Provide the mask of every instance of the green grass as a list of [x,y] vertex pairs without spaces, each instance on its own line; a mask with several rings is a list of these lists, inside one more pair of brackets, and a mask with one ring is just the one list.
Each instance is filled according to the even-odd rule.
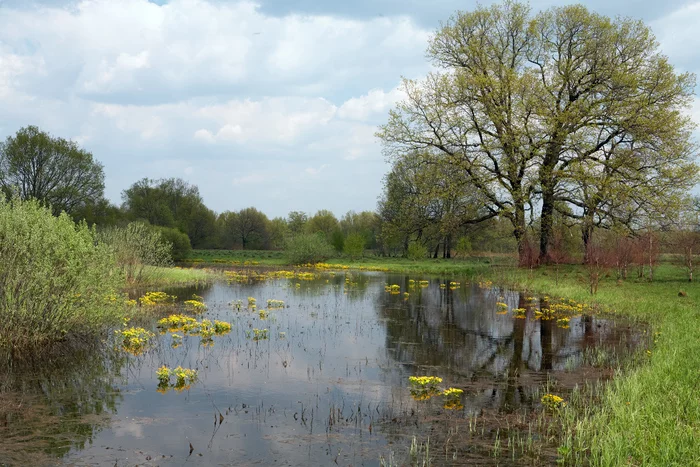
[[193,250],[182,263],[195,263],[231,265],[242,265],[246,262],[256,262],[260,265],[270,265],[278,266],[287,265],[288,263],[283,251],[267,250]]
[[141,280],[136,285],[139,287],[159,287],[180,286],[211,282],[219,277],[220,274],[210,269],[185,268],[175,267],[160,267],[148,266],[144,269]]

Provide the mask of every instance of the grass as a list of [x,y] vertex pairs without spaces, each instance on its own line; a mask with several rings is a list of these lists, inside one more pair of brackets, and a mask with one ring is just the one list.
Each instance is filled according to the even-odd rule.
[[182,263],[192,263],[196,264],[200,263],[211,264],[234,265],[242,265],[247,262],[250,263],[255,262],[261,265],[271,265],[278,266],[287,265],[288,262],[283,251],[267,250],[193,250]]
[[219,273],[210,269],[187,268],[175,267],[164,267],[146,266],[143,272],[141,279],[138,284],[131,284],[140,287],[165,287],[180,286],[211,282],[219,277]]

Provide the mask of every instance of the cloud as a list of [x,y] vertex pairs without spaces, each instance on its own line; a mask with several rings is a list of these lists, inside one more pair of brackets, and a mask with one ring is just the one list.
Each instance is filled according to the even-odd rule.
[[347,119],[364,121],[369,119],[373,119],[379,116],[384,117],[388,110],[405,97],[404,92],[397,87],[389,92],[385,92],[381,89],[375,89],[371,90],[366,94],[357,98],[353,97],[343,103],[338,112],[339,117]]
[[[207,0],[173,0],[159,4],[145,0],[84,0],[65,2],[57,1],[28,9],[18,1],[0,9],[0,140],[30,123],[59,136],[75,139],[105,165],[107,197],[118,203],[121,191],[140,178],[182,177],[199,186],[206,203],[218,211],[254,205],[276,216],[293,209],[311,211],[328,208],[339,211],[373,209],[385,168],[374,133],[389,109],[401,95],[395,88],[400,76],[419,77],[430,68],[423,57],[429,32],[406,15],[355,19],[325,14],[271,15],[254,3]],[[362,194],[349,198],[343,185],[350,173],[362,176]],[[249,192],[250,184],[267,183],[264,194]],[[301,188],[294,183],[314,178]]]
[[307,167],[304,171],[304,173],[314,177],[318,175],[325,169],[329,167],[331,167],[327,164],[322,164],[321,166],[317,168],[311,167]]
[[231,96],[244,92],[249,95],[282,95],[291,93],[308,95],[356,86],[357,81],[382,75],[389,69],[410,74],[425,68],[424,60],[414,60],[423,54],[428,33],[407,17],[379,18],[363,21],[326,16],[298,16],[273,17],[262,14],[256,4],[248,2],[225,3],[203,0],[176,0],[160,5],[144,0],[82,0],[72,8],[44,7],[38,10],[6,9],[0,11],[0,42],[23,59],[34,61],[44,69],[43,74],[27,73],[32,67],[14,68],[27,79],[26,88],[44,87],[44,91],[54,95],[69,92],[94,101],[131,103],[160,102],[190,98],[194,95]]
[[700,2],[696,1],[685,5],[655,21],[650,24],[660,43],[662,52],[670,57],[672,63],[688,71],[700,71],[700,65],[697,59],[697,51],[700,47],[700,36],[696,33],[700,22]]

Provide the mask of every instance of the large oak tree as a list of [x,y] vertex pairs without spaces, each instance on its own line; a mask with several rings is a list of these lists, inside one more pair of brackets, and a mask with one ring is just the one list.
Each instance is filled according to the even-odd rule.
[[[481,193],[487,210],[510,220],[522,256],[524,250],[527,211],[537,209],[540,216],[539,258],[546,261],[557,205],[563,212],[595,222],[604,213],[607,219],[629,222],[629,217],[641,206],[652,207],[649,201],[690,188],[697,170],[694,164],[695,149],[690,140],[692,124],[686,111],[693,97],[694,75],[676,72],[662,53],[650,29],[641,22],[624,18],[611,19],[591,12],[581,5],[553,8],[533,16],[526,4],[510,2],[455,14],[431,39],[427,53],[438,71],[420,81],[404,80],[405,97],[378,133],[389,157],[402,157],[408,153],[421,154],[459,168],[462,177]],[[622,183],[625,187],[624,206],[613,199]],[[585,198],[584,186],[596,196]],[[660,188],[674,186],[670,193]]]

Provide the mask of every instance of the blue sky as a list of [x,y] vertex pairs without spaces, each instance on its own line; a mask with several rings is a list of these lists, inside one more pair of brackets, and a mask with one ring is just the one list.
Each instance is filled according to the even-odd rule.
[[[44,0],[5,0],[0,5],[0,139],[31,123],[59,136],[77,140],[105,165],[107,198],[119,203],[121,191],[140,178],[181,177],[198,186],[206,204],[218,212],[255,206],[271,216],[283,216],[293,209],[311,213],[328,208],[340,216],[349,210],[374,209],[387,167],[373,133],[402,94],[397,89],[401,77],[420,78],[430,70],[424,54],[429,35],[456,10],[474,8],[473,1],[377,0],[337,1],[305,0],[262,0],[254,3],[217,0]],[[631,2],[595,0],[586,5],[602,14],[641,17],[652,27],[664,51],[679,70],[700,72],[700,2],[640,0]],[[533,11],[570,2],[531,2]],[[700,103],[693,110],[694,119],[700,123]]]

